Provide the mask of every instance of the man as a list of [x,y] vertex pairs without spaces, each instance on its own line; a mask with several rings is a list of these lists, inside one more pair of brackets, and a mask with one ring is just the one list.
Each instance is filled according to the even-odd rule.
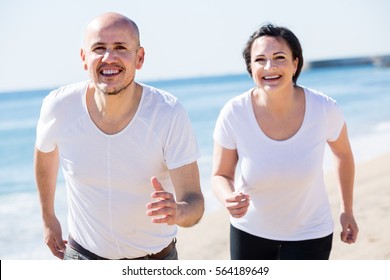
[[[50,93],[44,100],[38,124],[34,167],[43,216],[45,242],[55,256],[62,259],[178,259],[175,245],[176,225],[189,228],[199,221],[204,211],[204,201],[200,186],[197,162],[199,151],[187,114],[175,97],[163,91],[135,82],[135,73],[143,66],[145,51],[140,45],[138,26],[131,20],[119,13],[106,13],[92,20],[86,28],[84,46],[80,51],[84,69],[89,73],[90,81],[65,86]],[[67,187],[69,240],[63,240],[61,226],[55,214],[54,199],[58,170],[60,161]]]

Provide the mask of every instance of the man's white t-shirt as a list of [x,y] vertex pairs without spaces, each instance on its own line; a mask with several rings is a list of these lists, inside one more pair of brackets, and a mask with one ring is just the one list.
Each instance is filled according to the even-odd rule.
[[251,98],[251,90],[230,100],[221,111],[214,132],[214,140],[226,149],[237,150],[239,159],[235,184],[235,189],[250,195],[251,202],[247,214],[241,218],[231,218],[231,224],[237,228],[253,235],[269,239],[290,241],[311,239],[325,237],[333,232],[333,223],[331,210],[323,177],[323,167],[324,151],[327,141],[336,141],[345,122],[341,111],[334,100],[329,97],[308,88],[304,88],[306,103],[304,119],[299,131],[289,139],[282,141],[275,141],[266,136],[260,128],[254,114]]
[[200,154],[194,133],[187,113],[175,97],[163,91],[144,85],[140,103],[135,115],[126,128],[114,135],[106,135],[92,122],[86,107],[86,92],[88,81],[63,87],[50,93],[44,100],[37,128],[36,147],[43,152],[51,152],[58,146],[63,173],[67,185],[68,199],[68,217],[69,231],[73,238],[86,249],[102,257],[113,259],[134,258],[158,252],[170,243],[176,234],[178,227],[152,223],[151,218],[146,215],[146,204],[152,201],[151,194],[154,190],[150,182],[151,176],[156,176],[166,190],[175,193],[169,174],[169,169],[174,169],[193,162],[199,158]]

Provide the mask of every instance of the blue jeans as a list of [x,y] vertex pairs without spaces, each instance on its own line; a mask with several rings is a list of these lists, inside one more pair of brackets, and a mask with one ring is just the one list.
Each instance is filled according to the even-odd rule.
[[[74,250],[71,246],[67,246],[66,249],[64,257],[64,260],[90,260],[87,256],[80,254],[78,251]],[[176,247],[167,255],[167,256],[160,260],[178,260],[178,255]],[[145,256],[144,259],[146,260],[150,260],[152,259],[147,256]]]

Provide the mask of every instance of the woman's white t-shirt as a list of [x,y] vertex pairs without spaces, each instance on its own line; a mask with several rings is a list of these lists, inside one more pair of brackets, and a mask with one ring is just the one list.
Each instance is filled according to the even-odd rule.
[[260,128],[254,114],[251,98],[251,90],[230,100],[221,111],[214,132],[214,140],[226,149],[237,150],[239,159],[235,183],[235,189],[250,195],[251,202],[248,211],[243,218],[231,218],[231,224],[237,228],[253,235],[269,239],[291,241],[312,239],[326,236],[333,232],[333,222],[331,210],[323,177],[323,167],[324,151],[327,141],[335,141],[338,137],[345,122],[341,111],[334,100],[329,97],[308,88],[304,88],[306,103],[304,119],[299,131],[289,139],[282,141],[273,140],[266,136]]

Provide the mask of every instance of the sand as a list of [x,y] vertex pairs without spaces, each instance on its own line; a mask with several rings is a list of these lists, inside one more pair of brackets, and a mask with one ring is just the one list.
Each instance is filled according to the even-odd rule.
[[[335,223],[335,230],[333,246],[330,259],[335,260],[381,260],[390,259],[390,154],[387,154],[366,162],[356,164],[354,204],[354,212],[359,228],[359,235],[356,244],[347,244],[340,241],[339,235],[341,231],[341,227],[339,223],[339,208],[340,202],[339,195],[339,191],[336,184],[334,173],[330,173],[326,175],[325,180],[328,190]],[[178,235],[178,243],[179,259],[184,260],[222,260],[229,259],[229,219],[227,211],[221,207],[219,209],[205,213],[201,221],[195,226],[191,228],[180,228]]]

